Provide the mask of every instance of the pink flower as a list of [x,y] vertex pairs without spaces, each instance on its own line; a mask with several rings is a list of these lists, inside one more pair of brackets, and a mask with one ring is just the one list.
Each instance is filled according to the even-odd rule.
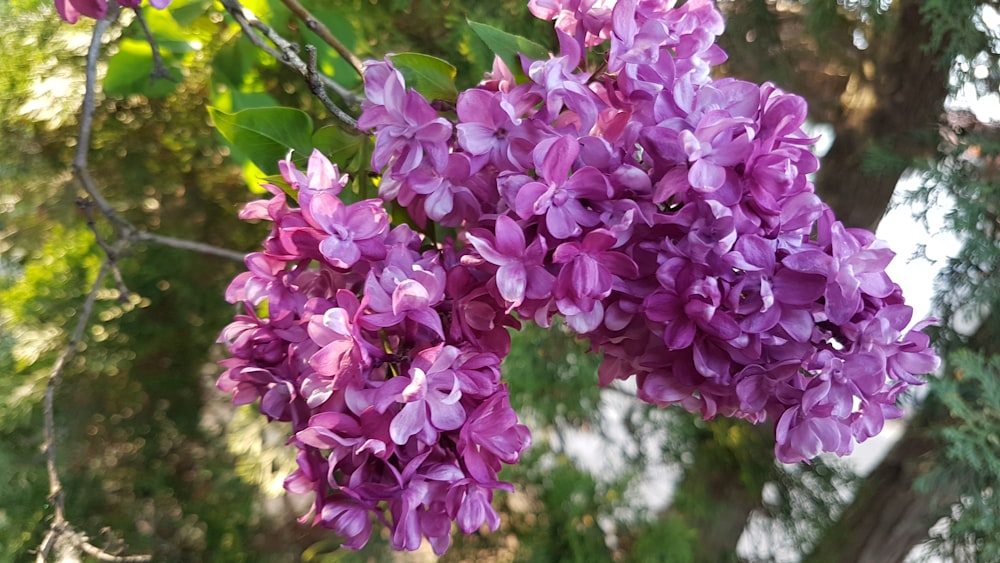
[[482,229],[472,231],[467,237],[469,241],[480,255],[489,262],[499,266],[495,279],[501,296],[508,304],[508,312],[518,307],[526,297],[532,299],[543,299],[550,295],[554,276],[544,268],[543,263],[547,250],[544,238],[538,237],[527,247],[523,231],[517,223],[505,215],[497,217],[494,235]]
[[534,159],[539,181],[531,181],[521,186],[516,195],[515,206],[518,214],[523,220],[538,215],[544,215],[546,225],[550,234],[557,239],[566,239],[580,234],[584,226],[594,226],[600,221],[599,213],[585,207],[580,200],[587,198],[602,200],[609,197],[611,190],[607,178],[595,168],[589,166],[578,169],[570,176],[570,170],[580,150],[578,143],[572,137],[565,136],[544,140],[534,151]]
[[366,80],[366,92],[370,95],[357,124],[361,130],[376,128],[376,143],[372,158],[372,168],[380,170],[392,161],[392,174],[404,175],[414,170],[426,157],[435,169],[443,170],[446,164],[448,152],[447,142],[451,136],[452,124],[440,116],[417,91],[407,89],[402,75],[392,67],[390,62],[369,64],[369,72],[376,72],[385,80],[376,88],[373,79]]
[[[107,11],[107,0],[55,0],[55,6],[61,18],[65,21],[71,24],[75,24],[81,15],[85,16],[98,20],[104,18]],[[158,9],[164,9],[170,4],[171,0],[150,0],[150,5]],[[117,0],[118,4],[123,7],[136,7],[141,4],[141,0]]]

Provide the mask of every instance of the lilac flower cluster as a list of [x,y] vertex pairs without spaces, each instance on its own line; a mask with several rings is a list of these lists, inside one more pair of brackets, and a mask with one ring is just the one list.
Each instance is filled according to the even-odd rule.
[[[454,113],[443,114],[412,88],[389,60],[367,65],[361,128],[376,133],[372,167],[382,172],[380,198],[347,204],[338,196],[347,179],[317,152],[303,175],[287,160],[281,166],[292,196],[271,185],[272,199],[249,204],[242,217],[274,221],[272,232],[228,290],[227,299],[247,306],[222,335],[232,354],[218,383],[239,405],[259,401],[262,414],[292,424],[299,468],[285,481],[288,491],[315,494],[313,520],[338,532],[352,548],[367,542],[373,517],[390,527],[393,547],[415,550],[425,536],[438,554],[449,546],[452,521],[466,534],[499,521],[490,504],[501,463],[516,463],[530,440],[511,409],[499,370],[520,317],[547,327],[556,314],[603,355],[600,384],[636,377],[639,398],[658,405],[678,404],[707,418],[719,415],[776,422],[776,456],[787,463],[808,460],[823,452],[849,453],[854,445],[881,431],[885,419],[900,416],[895,399],[938,361],[919,328],[906,332],[912,311],[883,270],[894,254],[866,231],[845,228],[817,197],[807,176],[819,168],[803,126],[806,102],[773,86],[711,77],[711,68],[727,58],[714,39],[723,31],[723,19],[709,0],[628,0],[531,0],[528,7],[539,17],[555,20],[560,51],[544,60],[521,59],[526,81],[519,83],[499,58],[484,83],[460,93]],[[405,224],[391,228],[384,204],[403,206],[418,229],[436,225],[453,228],[458,240],[433,244]],[[588,69],[585,51],[598,45],[606,54],[597,71]]]
[[[867,231],[844,228],[815,194],[808,177],[819,165],[808,147],[815,141],[802,131],[806,102],[773,86],[711,76],[711,68],[727,59],[714,40],[723,30],[723,19],[710,0],[690,0],[675,8],[673,0],[532,0],[528,5],[535,15],[556,21],[560,51],[544,60],[521,59],[527,81],[519,84],[501,61],[479,87],[460,93],[453,124],[407,85],[389,61],[370,63],[366,77],[367,102],[358,126],[374,129],[377,141],[372,166],[384,171],[381,196],[407,207],[413,218],[461,228],[466,243],[493,275],[488,290],[511,311],[545,326],[556,313],[604,354],[600,383],[636,376],[639,398],[658,405],[678,404],[707,418],[718,415],[776,421],[776,456],[785,463],[808,460],[823,452],[849,453],[855,444],[880,431],[886,418],[901,416],[895,398],[938,364],[924,333],[905,331],[912,311],[883,270],[894,254]],[[600,44],[606,54],[598,72],[587,69],[584,51]]]
[[347,180],[323,155],[314,152],[303,175],[289,160],[281,163],[282,175],[293,191],[298,206],[280,189],[269,185],[273,198],[248,204],[240,217],[274,222],[263,251],[247,256],[248,271],[235,278],[226,293],[228,301],[245,304],[246,314],[238,316],[221,334],[231,353],[217,385],[239,405],[257,402],[268,419],[290,422],[293,434],[288,443],[298,448],[298,468],[284,483],[289,492],[315,494],[314,510],[307,517],[344,537],[346,547],[359,548],[369,540],[373,516],[392,528],[391,543],[395,549],[417,550],[425,536],[439,555],[449,547],[453,520],[467,534],[486,524],[495,531],[500,519],[490,505],[494,490],[511,488],[496,478],[502,463],[515,463],[531,442],[527,428],[519,424],[500,378],[500,361],[510,350],[510,337],[505,327],[519,325],[485,289],[489,279],[479,268],[466,266],[453,248],[429,248],[423,237],[404,224],[391,229],[383,201],[375,199],[346,204],[338,196]]

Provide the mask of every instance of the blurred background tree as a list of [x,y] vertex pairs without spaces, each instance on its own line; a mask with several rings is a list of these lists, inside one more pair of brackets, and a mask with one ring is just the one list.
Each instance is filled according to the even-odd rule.
[[[725,73],[757,82],[769,80],[808,99],[813,123],[833,132],[816,188],[848,225],[875,228],[902,176],[916,177],[918,201],[953,203],[946,227],[960,233],[964,248],[943,270],[938,347],[950,359],[942,377],[932,382],[900,441],[871,474],[862,477],[833,459],[788,468],[773,461],[771,428],[724,420],[704,422],[678,410],[657,411],[629,399],[629,388],[597,389],[597,357],[563,331],[528,330],[517,335],[505,368],[515,405],[536,437],[529,459],[504,473],[519,492],[497,498],[504,522],[499,533],[458,536],[447,561],[901,561],[920,543],[923,554],[976,562],[1000,559],[997,483],[1000,473],[1000,362],[997,358],[998,241],[1000,130],[958,105],[957,92],[997,96],[1000,74],[996,0],[733,0],[719,3],[727,18]],[[281,494],[280,483],[293,461],[252,406],[233,410],[213,388],[218,351],[212,342],[234,311],[220,297],[239,265],[182,251],[146,245],[120,263],[131,295],[123,302],[111,283],[101,292],[84,348],[68,371],[56,402],[60,462],[71,520],[98,545],[152,553],[156,561],[383,561],[420,558],[392,554],[378,537],[361,553],[338,551],[339,540],[294,521],[304,505]],[[0,5],[0,437],[0,471],[11,483],[0,491],[0,560],[32,560],[49,518],[39,405],[46,379],[101,260],[67,166],[72,157],[90,24],[60,25],[48,1],[14,0]],[[250,252],[265,231],[235,218],[263,174],[213,132],[204,107],[227,111],[282,105],[304,109],[320,127],[333,121],[299,78],[250,44],[209,0],[175,0],[168,11],[145,12],[175,81],[149,81],[153,62],[138,26],[115,27],[109,35],[90,166],[109,200],[131,221],[149,230]],[[406,50],[430,53],[456,64],[461,88],[475,83],[493,58],[465,23],[470,18],[552,45],[551,27],[530,17],[522,1],[316,0],[307,7],[363,59]],[[252,0],[244,4],[287,37],[322,45],[278,0]],[[359,88],[357,75],[330,49],[320,48],[321,69],[347,88]]]

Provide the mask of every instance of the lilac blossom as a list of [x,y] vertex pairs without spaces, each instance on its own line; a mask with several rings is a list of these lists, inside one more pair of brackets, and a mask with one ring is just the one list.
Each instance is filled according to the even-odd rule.
[[602,302],[612,291],[615,277],[632,278],[638,275],[638,268],[632,259],[625,254],[611,250],[617,240],[610,231],[599,229],[588,232],[581,242],[565,242],[554,250],[552,261],[563,264],[552,292],[559,310],[566,318],[569,325],[579,333],[584,334],[596,329],[603,319],[604,308]]
[[[330,528],[352,548],[364,546],[375,522],[389,527],[392,547],[413,550],[426,540],[439,555],[449,547],[452,522],[465,534],[500,522],[490,503],[495,491],[511,489],[496,478],[503,465],[517,463],[532,440],[512,409],[500,367],[520,318],[547,327],[558,314],[602,356],[599,384],[635,377],[638,398],[660,406],[677,405],[708,418],[722,416],[775,421],[775,457],[786,463],[805,462],[826,451],[844,455],[902,413],[896,400],[939,364],[921,323],[907,330],[912,312],[884,270],[893,253],[867,231],[843,227],[816,195],[809,177],[819,166],[803,128],[806,102],[769,85],[712,77],[712,68],[726,59],[714,41],[724,24],[710,0],[531,0],[529,10],[556,23],[560,50],[537,61],[522,56],[521,84],[499,59],[481,85],[459,93],[454,124],[410,88],[389,60],[367,63],[361,128],[375,133],[372,169],[382,174],[378,198],[347,204],[340,197],[348,178],[316,151],[302,173],[285,160],[279,167],[293,194],[267,184],[270,199],[249,203],[240,217],[271,222],[272,229],[225,295],[245,308],[219,336],[230,349],[217,385],[238,404],[257,403],[265,417],[290,422],[299,468],[286,479],[286,490],[314,496],[313,510],[303,519]],[[585,50],[606,42],[602,70],[588,70]],[[389,205],[408,214],[411,225],[390,226]]]
[[[75,24],[81,15],[97,20],[104,18],[107,11],[107,0],[55,0],[55,6],[61,18],[68,23]],[[142,0],[116,0],[121,7],[132,8],[140,6]],[[171,0],[150,0],[149,3],[155,8],[162,10],[170,4]]]
[[501,296],[509,304],[508,311],[518,307],[526,298],[539,299],[548,296],[551,292],[554,276],[545,269],[542,261],[547,253],[545,238],[539,237],[526,245],[524,233],[514,220],[505,215],[501,215],[496,219],[495,235],[485,230],[470,232],[466,237],[476,250],[486,261],[498,266],[495,279]]
[[388,62],[370,64],[382,73],[383,79],[376,94],[373,81],[366,81],[366,92],[370,97],[358,122],[358,127],[362,129],[376,128],[376,147],[372,157],[372,168],[381,169],[392,161],[392,173],[403,175],[412,171],[426,158],[436,169],[442,170],[446,164],[448,151],[447,142],[451,136],[452,124],[440,116],[417,91],[407,89],[402,75]]
[[572,138],[563,136],[550,139],[538,145],[534,152],[535,167],[539,176],[539,181],[530,181],[521,186],[514,202],[518,214],[523,220],[538,215],[544,215],[546,228],[553,237],[561,239],[579,235],[584,227],[591,227],[599,222],[599,213],[584,206],[582,200],[591,198],[606,199],[610,194],[610,187],[606,178],[594,167],[583,167],[570,174],[571,167],[579,152],[579,146]]

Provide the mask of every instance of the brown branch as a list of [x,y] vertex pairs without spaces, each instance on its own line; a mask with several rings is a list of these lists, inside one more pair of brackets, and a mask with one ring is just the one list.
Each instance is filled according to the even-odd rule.
[[[324,107],[342,123],[352,129],[356,129],[356,120],[331,101],[325,92],[325,88],[333,89],[345,102],[351,104],[357,101],[356,96],[332,80],[313,69],[299,56],[299,46],[286,39],[265,23],[259,20],[253,12],[246,8],[237,0],[221,0],[222,5],[240,26],[246,36],[253,44],[298,73],[306,82],[312,92],[317,95]],[[317,89],[323,92],[322,96],[316,93]],[[275,46],[269,45],[268,41]]]
[[115,244],[105,240],[98,229],[94,215],[92,201],[86,198],[78,198],[77,205],[85,214],[87,225],[92,232],[99,247],[104,251],[110,270],[119,290],[119,301],[127,301],[130,292],[125,283],[118,265],[119,258],[124,254],[126,249],[122,247],[121,241]]
[[142,231],[137,231],[133,240],[149,242],[178,249],[194,251],[199,253],[223,258],[243,263],[246,255],[242,253],[226,249],[203,243]]
[[300,19],[304,22],[308,29],[314,32],[325,42],[338,52],[342,58],[348,62],[358,75],[363,77],[364,70],[362,61],[332,34],[326,26],[296,0],[282,0],[283,3]]
[[43,447],[46,458],[46,464],[49,481],[49,499],[54,508],[53,520],[37,554],[36,560],[40,562],[45,561],[51,549],[62,534],[71,529],[65,517],[65,497],[56,465],[55,430],[54,417],[54,395],[66,366],[73,358],[79,345],[86,327],[92,314],[97,295],[109,270],[109,263],[104,261],[79,313],[75,327],[65,348],[57,360],[48,379],[43,401],[43,430],[44,438]]
[[158,44],[153,36],[144,16],[141,6],[135,6],[133,9],[137,19],[145,34],[147,41],[151,48],[153,63],[153,68],[150,74],[150,79],[153,81],[160,79],[165,79],[169,81],[176,81],[171,75],[161,56]]

